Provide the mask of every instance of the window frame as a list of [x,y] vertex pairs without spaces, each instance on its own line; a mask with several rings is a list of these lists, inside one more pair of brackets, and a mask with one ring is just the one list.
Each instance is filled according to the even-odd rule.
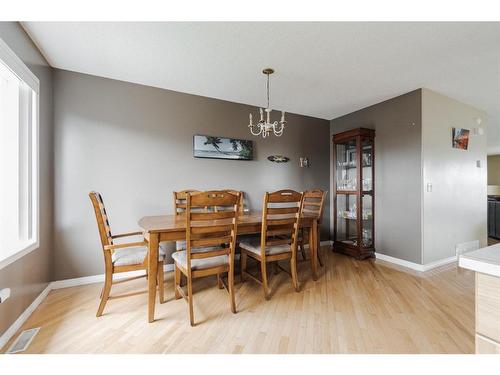
[[40,196],[39,192],[40,178],[40,149],[39,145],[40,109],[40,81],[36,76],[0,37],[0,61],[4,64],[16,75],[33,90],[35,97],[34,101],[35,109],[31,114],[35,124],[31,124],[32,130],[31,136],[32,140],[31,145],[27,145],[32,148],[32,171],[30,184],[32,188],[33,205],[32,210],[33,229],[35,233],[32,243],[17,251],[13,254],[3,259],[0,257],[0,270],[4,268],[40,247]]

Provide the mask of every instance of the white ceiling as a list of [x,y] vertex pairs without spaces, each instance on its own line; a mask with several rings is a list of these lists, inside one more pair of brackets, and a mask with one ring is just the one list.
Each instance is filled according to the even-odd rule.
[[421,87],[426,87],[487,111],[489,115],[488,141],[489,153],[500,153],[500,23],[220,23],[163,23],[23,22],[24,27],[53,67],[258,106],[265,104],[265,82],[261,69],[269,66],[277,70],[271,80],[271,106],[276,109],[328,119],[334,118]]

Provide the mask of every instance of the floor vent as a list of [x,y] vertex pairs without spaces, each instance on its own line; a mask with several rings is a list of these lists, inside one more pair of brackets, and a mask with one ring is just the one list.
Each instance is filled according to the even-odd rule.
[[40,329],[40,327],[36,328],[35,328],[23,331],[17,338],[10,347],[7,351],[6,354],[12,354],[25,351],[31,343],[34,338]]

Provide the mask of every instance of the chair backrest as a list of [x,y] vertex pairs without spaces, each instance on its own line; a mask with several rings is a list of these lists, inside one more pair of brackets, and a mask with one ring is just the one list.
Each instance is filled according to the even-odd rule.
[[263,200],[261,242],[261,255],[265,257],[265,248],[269,246],[280,245],[286,244],[291,246],[293,254],[296,254],[298,233],[300,221],[300,214],[302,210],[303,194],[293,190],[280,190],[272,193],[266,192]]
[[[189,273],[191,269],[191,259],[197,259],[208,258],[223,255],[230,255],[230,264],[234,264],[234,259],[237,231],[238,205],[240,198],[239,191],[235,194],[222,190],[220,191],[207,191],[188,194],[186,202],[186,236],[187,268]],[[210,251],[197,251],[199,248],[214,247]],[[215,211],[215,207],[223,207],[224,209],[219,211]]]
[[304,195],[302,209],[302,214],[310,214],[315,215],[318,219],[318,224],[320,224],[322,220],[324,205],[325,200],[327,192],[319,189],[309,190],[303,193]]
[[176,192],[174,190],[173,194],[173,198],[174,210],[175,215],[181,214],[185,212],[186,211],[186,207],[187,195],[191,193],[196,193],[200,192],[198,190],[190,189],[180,191]]
[[93,191],[89,193],[89,194],[94,210],[98,227],[99,232],[101,241],[103,247],[107,245],[112,245],[113,241],[110,227],[108,218],[102,197],[98,192]]
[[[225,191],[236,195],[239,194],[240,194],[240,198],[238,204],[238,211],[240,215],[244,214],[244,201],[245,197],[244,192],[235,190],[227,189],[223,191]],[[219,207],[215,207],[215,212],[220,211],[218,210],[222,210],[225,208]]]

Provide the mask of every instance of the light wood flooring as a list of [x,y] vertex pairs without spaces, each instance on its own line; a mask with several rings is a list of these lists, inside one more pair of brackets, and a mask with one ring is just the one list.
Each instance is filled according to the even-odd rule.
[[[320,268],[320,278],[315,283],[312,279],[308,262],[299,262],[300,294],[293,290],[289,276],[282,272],[271,276],[272,299],[265,302],[259,285],[250,280],[236,286],[237,315],[231,314],[227,292],[217,288],[216,278],[198,279],[194,285],[194,304],[197,327],[189,326],[188,309],[185,300],[173,300],[173,274],[166,274],[167,303],[161,305],[157,304],[155,323],[147,323],[147,299],[145,294],[109,301],[102,318],[95,318],[101,284],[88,285],[51,291],[47,298],[37,309],[22,328],[42,327],[27,352],[32,353],[472,353],[474,349],[474,276],[472,271],[460,269],[454,264],[421,274],[404,271],[381,261],[357,261],[324,248],[322,252],[325,267]],[[132,292],[146,288],[145,279],[140,279],[114,286],[112,293]]]

